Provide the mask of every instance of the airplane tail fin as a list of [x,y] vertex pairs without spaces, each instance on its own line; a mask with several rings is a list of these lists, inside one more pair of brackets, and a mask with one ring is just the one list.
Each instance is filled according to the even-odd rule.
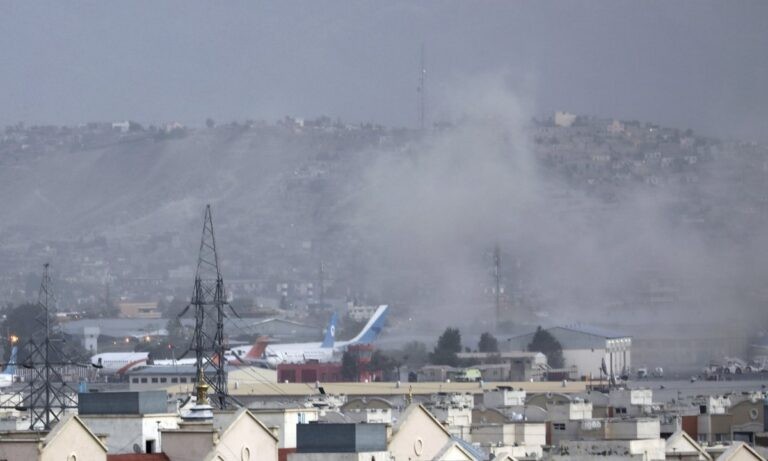
[[386,316],[388,309],[388,305],[380,305],[361,331],[356,337],[349,341],[350,344],[370,344],[376,339],[384,327],[386,320]]
[[10,358],[8,363],[4,371],[3,370],[3,374],[15,374],[16,370],[17,354],[17,346],[14,346],[12,349]]
[[263,355],[269,342],[269,338],[266,336],[259,336],[252,347],[246,355],[247,358],[252,359],[260,359]]
[[332,348],[334,344],[335,338],[337,319],[337,315],[335,311],[331,317],[330,321],[326,330],[324,339],[320,347],[327,348]]

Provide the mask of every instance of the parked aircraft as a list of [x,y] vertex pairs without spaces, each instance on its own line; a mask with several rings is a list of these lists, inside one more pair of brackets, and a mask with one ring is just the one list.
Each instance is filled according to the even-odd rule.
[[302,363],[308,360],[316,360],[320,362],[332,361],[334,357],[343,352],[349,345],[364,344],[370,344],[377,338],[384,326],[388,305],[383,305],[378,308],[358,335],[347,341],[335,341],[337,315],[334,313],[326,330],[325,338],[322,342],[308,343],[267,344],[264,338],[260,338],[253,346],[243,346],[231,349],[229,354],[230,362],[234,359],[241,362],[255,364],[265,364],[272,368],[282,363]]

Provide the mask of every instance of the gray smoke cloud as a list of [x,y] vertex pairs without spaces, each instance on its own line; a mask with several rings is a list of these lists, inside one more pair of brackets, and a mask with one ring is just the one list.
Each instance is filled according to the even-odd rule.
[[[551,323],[589,322],[610,323],[660,323],[687,319],[695,323],[740,322],[760,307],[744,286],[757,286],[754,254],[763,253],[764,243],[754,231],[738,242],[719,236],[684,218],[678,208],[690,190],[674,184],[652,187],[626,186],[611,200],[587,193],[542,168],[531,143],[530,104],[517,95],[507,78],[497,75],[471,80],[446,92],[444,110],[456,124],[452,129],[438,130],[404,150],[383,153],[366,169],[354,224],[374,256],[369,273],[372,286],[390,293],[417,294],[425,299],[425,306],[411,306],[414,312],[422,311],[437,331],[452,322],[488,324],[493,311],[491,297],[483,293],[491,284],[488,253],[497,242],[505,253],[505,282],[508,291],[535,293],[538,318],[527,317],[523,311],[515,315],[521,321]],[[655,291],[669,303],[662,307],[636,302],[636,293]],[[724,186],[717,177],[709,174],[698,192],[704,197]],[[721,167],[715,160],[709,169],[716,171]]]

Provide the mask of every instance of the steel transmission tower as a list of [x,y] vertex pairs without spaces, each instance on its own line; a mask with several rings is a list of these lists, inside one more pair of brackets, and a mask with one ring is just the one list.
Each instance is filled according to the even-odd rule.
[[181,315],[190,307],[194,307],[195,317],[195,327],[191,350],[195,350],[196,368],[196,385],[202,379],[211,389],[211,405],[224,410],[231,402],[240,403],[228,394],[227,385],[224,334],[225,307],[232,309],[227,302],[223,281],[219,266],[210,205],[206,205],[201,240],[194,284],[194,289],[190,304]]
[[27,344],[29,352],[28,358],[23,362],[22,366],[33,370],[28,392],[21,404],[15,408],[19,410],[30,409],[30,429],[50,430],[54,424],[60,420],[66,409],[77,409],[77,402],[74,396],[76,392],[66,384],[61,374],[54,365],[69,365],[62,362],[63,354],[55,346],[55,342],[63,342],[60,332],[52,320],[55,315],[55,299],[53,293],[48,262],[44,266],[43,274],[38,296],[37,306],[39,313],[36,319],[42,328],[42,339],[36,340],[31,338]]

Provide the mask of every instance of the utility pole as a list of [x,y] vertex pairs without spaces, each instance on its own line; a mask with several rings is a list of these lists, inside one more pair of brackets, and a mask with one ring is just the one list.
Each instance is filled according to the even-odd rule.
[[422,44],[421,49],[420,60],[419,83],[417,89],[419,98],[418,103],[419,128],[422,133],[425,129],[426,123],[426,75],[425,58],[424,45]]
[[[226,368],[224,334],[224,320],[226,316],[224,311],[227,306],[232,309],[227,302],[218,259],[210,204],[205,209],[202,234],[192,297],[190,303],[181,315],[185,313],[190,307],[194,307],[195,317],[195,327],[192,348],[195,352],[196,378],[196,385],[206,384],[211,388],[211,404],[220,409],[227,408],[232,401],[239,404],[237,400],[228,394]],[[206,373],[206,369],[212,369],[213,373]]]

